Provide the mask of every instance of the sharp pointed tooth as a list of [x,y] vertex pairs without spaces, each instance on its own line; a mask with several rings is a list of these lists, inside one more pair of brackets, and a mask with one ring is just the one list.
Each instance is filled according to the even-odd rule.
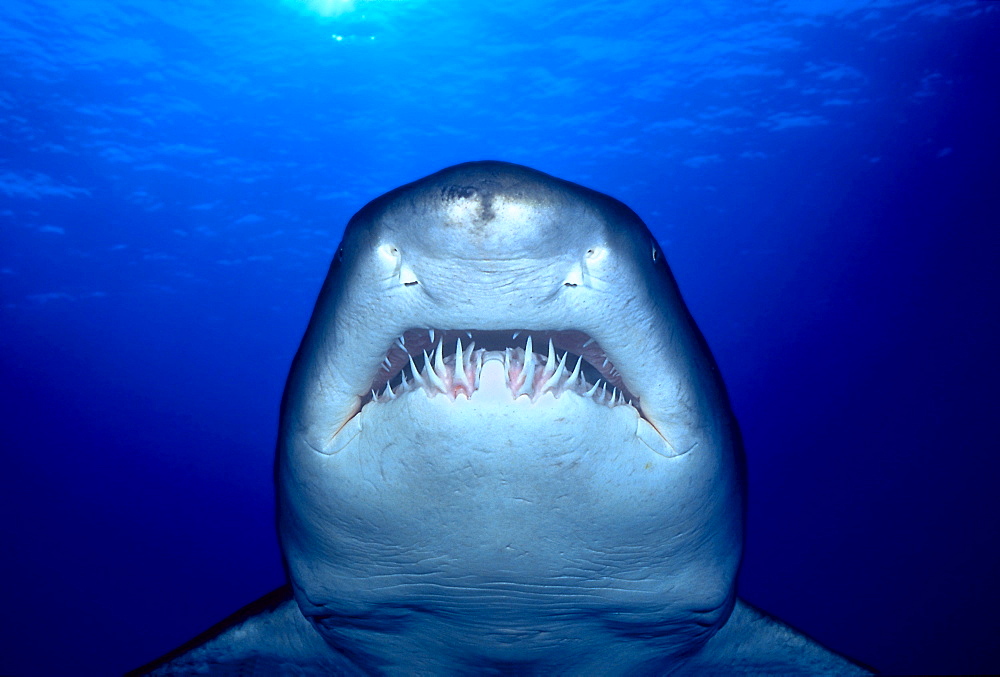
[[383,360],[383,368],[388,372],[391,368],[391,363],[387,355]]
[[606,398],[606,394],[607,382],[605,382],[602,387],[601,398],[602,403]]
[[471,395],[472,385],[468,378],[465,366],[465,357],[460,337],[456,342],[455,365],[455,380],[465,388],[467,395]]
[[396,395],[392,390],[389,383],[386,383],[386,387],[383,393],[383,397],[388,397],[389,400],[395,399]]
[[478,354],[475,349],[475,342],[473,341],[466,347],[464,355],[464,363],[470,367],[472,372],[472,377],[467,381],[472,389],[475,390],[479,388],[479,375],[482,363],[482,350]]
[[442,393],[447,392],[447,387],[433,366],[429,357],[426,351],[424,351],[425,367],[425,379]]
[[[551,377],[543,384],[542,389],[543,392],[548,389],[556,386],[565,373],[565,369],[566,353],[564,353]],[[551,347],[551,341],[550,343],[550,349]]]
[[409,356],[409,363],[414,383],[421,387],[426,387],[426,381],[420,373],[415,364],[412,356]]
[[524,362],[522,372],[523,382],[515,394],[515,397],[525,394],[531,394],[533,390],[535,361],[532,349],[532,339],[529,334],[526,344]]
[[590,389],[583,396],[593,397],[600,383],[600,379],[594,383]]
[[546,362],[543,373],[548,374],[552,373],[556,368],[556,361],[554,348],[551,338],[548,342],[548,349]]
[[433,329],[428,329],[430,341],[433,345],[435,338],[435,330]]
[[408,384],[407,382],[405,368],[400,372],[401,380],[399,388],[400,391],[405,390]]
[[443,341],[437,344],[434,356],[434,369],[442,379],[447,376],[447,369],[443,359]]
[[520,334],[521,332],[519,331],[515,331],[512,336],[512,340],[516,340]]
[[612,405],[617,404],[618,397],[619,393],[618,394],[617,388],[613,388],[613,390],[611,398],[611,403]]
[[592,338],[588,338],[588,340],[584,343],[582,347],[585,348],[589,345],[594,342],[594,339]]
[[372,400],[373,400],[377,401],[378,397],[378,396],[373,388],[371,391],[372,396]]
[[602,368],[607,366],[608,362],[608,358],[605,356],[603,361]]
[[577,385],[580,373],[581,365],[582,361],[582,357],[578,357],[578,361],[566,383],[566,387],[573,387]]
[[399,338],[400,345],[405,348],[405,335],[401,335]]
[[466,331],[467,336],[470,340],[474,337],[473,336],[471,331]]

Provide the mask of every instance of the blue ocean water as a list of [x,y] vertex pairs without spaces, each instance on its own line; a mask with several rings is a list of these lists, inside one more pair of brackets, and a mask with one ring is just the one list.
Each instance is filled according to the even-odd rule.
[[1000,672],[1000,526],[997,361],[1000,251],[1000,3],[986,0],[786,0],[778,2],[541,1],[482,4],[439,0],[281,1],[7,0],[0,18],[0,503],[3,509],[0,563],[0,673],[16,675],[115,674],[148,662],[284,581],[273,525],[272,457],[283,381],[344,224],[368,199],[456,162],[489,158],[521,163],[615,196],[634,208],[659,238],[694,316],[721,366],[744,434],[749,468],[749,520],[740,594],[837,650],[887,672]]

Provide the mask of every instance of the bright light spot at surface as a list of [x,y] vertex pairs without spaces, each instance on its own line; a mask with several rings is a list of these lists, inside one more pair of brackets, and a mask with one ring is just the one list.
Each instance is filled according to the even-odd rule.
[[286,4],[292,5],[301,10],[324,17],[336,17],[359,10],[378,11],[380,4],[383,8],[386,3],[399,1],[397,0],[355,0],[285,0]]
[[311,11],[325,17],[336,16],[356,10],[356,0],[302,0],[301,4],[303,4]]

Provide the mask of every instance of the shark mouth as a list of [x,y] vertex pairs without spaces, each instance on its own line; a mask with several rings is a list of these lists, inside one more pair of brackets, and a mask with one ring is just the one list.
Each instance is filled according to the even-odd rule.
[[478,389],[483,364],[494,360],[502,362],[508,387],[514,399],[525,394],[533,400],[548,392],[557,397],[568,391],[608,406],[629,405],[639,410],[638,399],[623,382],[619,373],[596,341],[583,332],[575,330],[553,331],[513,331],[410,329],[398,338],[387,352],[369,390],[360,403],[362,407],[371,402],[386,402],[413,391],[422,390],[430,397],[441,393],[453,399],[463,393],[467,398]]

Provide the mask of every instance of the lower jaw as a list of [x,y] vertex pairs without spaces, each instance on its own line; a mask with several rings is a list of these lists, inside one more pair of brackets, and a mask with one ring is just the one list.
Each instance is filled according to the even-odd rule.
[[[306,454],[299,465],[282,465],[278,486],[282,504],[294,503],[301,507],[291,514],[325,515],[322,520],[290,524],[287,533],[295,540],[300,533],[306,542],[356,541],[359,531],[382,539],[363,546],[372,550],[371,563],[393,560],[396,549],[418,549],[428,561],[453,559],[464,571],[484,576],[499,568],[529,580],[534,572],[552,569],[584,542],[595,552],[612,551],[624,543],[657,549],[657,542],[669,543],[673,535],[664,516],[676,513],[675,494],[663,489],[677,483],[675,464],[652,453],[634,436],[639,416],[629,407],[608,408],[575,396],[544,396],[534,402],[525,397],[501,403],[478,397],[450,399],[414,393],[387,403],[371,403],[355,419],[354,435],[336,455]],[[378,542],[394,544],[384,552],[378,550]],[[541,545],[539,534],[549,534]]]
[[486,376],[471,395],[459,394],[453,398],[416,391],[386,402],[370,402],[357,415],[357,437],[347,448],[386,464],[403,457],[410,464],[421,457],[436,466],[450,459],[493,459],[500,477],[513,468],[542,468],[552,460],[589,457],[599,464],[610,458],[620,459],[641,444],[636,435],[639,413],[629,405],[607,406],[572,392],[547,392],[537,396],[514,396],[506,383]]

